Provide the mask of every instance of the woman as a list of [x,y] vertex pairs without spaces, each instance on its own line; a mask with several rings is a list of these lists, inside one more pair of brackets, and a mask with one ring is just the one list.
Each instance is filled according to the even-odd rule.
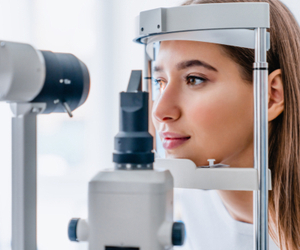
[[[197,166],[207,165],[207,159],[216,159],[216,163],[223,163],[234,167],[253,168],[253,89],[252,82],[254,50],[192,41],[165,41],[161,44],[153,76],[161,92],[153,105],[153,123],[160,134],[167,158],[187,158],[193,160]],[[275,243],[283,250],[300,249],[300,140],[299,136],[300,120],[300,57],[300,28],[290,12],[279,0],[254,1],[248,0],[188,0],[184,5],[208,3],[243,2],[268,2],[270,6],[270,23],[271,48],[268,52],[269,74],[268,80],[269,166],[272,173],[272,189],[269,193],[269,232]],[[252,202],[253,204],[252,192],[240,191],[214,191],[186,190],[182,192],[183,218],[186,222],[188,239],[188,249],[251,249],[253,214]],[[277,249],[271,240],[269,249]],[[224,206],[224,211],[216,206]],[[205,225],[199,225],[204,221]]]

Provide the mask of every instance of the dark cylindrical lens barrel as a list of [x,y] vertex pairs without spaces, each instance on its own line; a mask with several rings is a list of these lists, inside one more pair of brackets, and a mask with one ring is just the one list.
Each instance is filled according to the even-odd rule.
[[129,132],[148,132],[148,92],[122,92],[120,100],[121,104],[120,113],[120,131]]
[[153,137],[149,134],[148,129],[148,92],[122,92],[120,98],[121,96],[120,119],[120,131],[115,137],[115,151],[113,155],[113,162],[120,164],[149,164],[154,162],[153,143]]
[[41,91],[32,102],[46,102],[46,108],[44,113],[61,112],[66,112],[63,103],[67,103],[71,110],[72,111],[84,103],[87,98],[89,92],[90,84],[89,72],[85,64],[73,55],[65,53],[55,53],[48,51],[41,51],[45,61],[46,71],[46,76],[44,85]]

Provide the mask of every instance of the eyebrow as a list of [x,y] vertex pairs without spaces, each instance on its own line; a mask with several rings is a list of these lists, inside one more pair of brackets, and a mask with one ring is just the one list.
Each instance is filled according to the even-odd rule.
[[[198,60],[187,60],[189,61],[184,61],[177,64],[176,66],[177,70],[182,70],[190,67],[199,66],[206,68],[213,71],[218,72],[218,70],[212,66],[202,61]],[[155,66],[154,68],[154,72],[161,72],[163,71],[163,67],[159,66]]]

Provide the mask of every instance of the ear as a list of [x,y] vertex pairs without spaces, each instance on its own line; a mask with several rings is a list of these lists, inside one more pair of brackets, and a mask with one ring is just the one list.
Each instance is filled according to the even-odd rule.
[[268,121],[272,121],[273,120],[283,112],[284,108],[284,97],[283,84],[281,74],[281,69],[278,69],[274,71],[268,76]]

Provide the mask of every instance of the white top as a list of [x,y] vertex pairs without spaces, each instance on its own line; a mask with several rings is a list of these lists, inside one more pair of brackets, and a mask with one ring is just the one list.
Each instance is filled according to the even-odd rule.
[[[215,190],[178,189],[174,189],[175,220],[181,220],[185,223],[186,229],[186,240],[183,247],[173,247],[177,250],[253,250],[253,225],[234,220],[228,212],[219,196]],[[279,249],[269,236],[269,250],[279,250]]]

